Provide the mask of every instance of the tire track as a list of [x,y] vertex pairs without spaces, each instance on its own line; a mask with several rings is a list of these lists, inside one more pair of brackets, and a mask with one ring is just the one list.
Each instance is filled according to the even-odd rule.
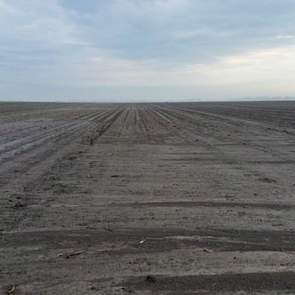
[[[69,132],[74,131],[89,124],[93,120],[101,114],[94,113],[89,115],[81,117],[78,122],[72,122],[63,124],[46,131],[45,132],[32,135],[16,140],[0,146],[0,163],[2,163],[9,158],[13,157],[20,152],[25,152],[31,148],[35,145],[41,144],[47,140],[55,138]],[[86,121],[81,123],[80,120]]]
[[[87,116],[87,121],[83,122],[76,122],[66,125],[67,127],[62,130],[55,133],[52,130],[49,135],[45,135],[42,139],[38,139],[34,142],[29,144],[24,150],[22,146],[16,147],[11,151],[7,151],[8,155],[4,160],[2,157],[0,172],[2,174],[1,187],[7,185],[10,181],[10,175],[9,171],[13,172],[17,167],[19,173],[26,173],[34,166],[38,165],[39,161],[43,161],[51,157],[51,154],[58,153],[61,147],[74,143],[74,140],[83,138],[85,134],[81,137],[83,131],[92,124],[96,124],[96,130],[95,135],[90,136],[93,142],[95,140],[107,131],[109,123],[108,120],[112,118],[114,110],[111,111],[97,112]],[[103,124],[102,126],[98,127],[99,124]]]
[[[6,227],[9,229],[18,228],[21,223],[28,217],[33,218],[34,211],[25,209],[36,202],[35,195],[37,191],[36,189],[42,182],[47,181],[45,175],[50,174],[50,170],[58,163],[65,163],[70,154],[76,154],[81,147],[79,143],[79,135],[84,131],[83,127],[76,136],[70,132],[59,141],[55,143],[54,149],[46,149],[41,151],[41,154],[33,154],[37,159],[36,163],[25,165],[22,171],[22,175],[20,179],[13,178],[15,179],[8,178],[6,182],[1,188],[1,192],[5,192],[9,188],[10,194],[5,197],[0,199],[0,204],[2,208],[8,208],[3,216],[3,223],[6,219]],[[105,134],[116,120],[120,117],[123,109],[117,109],[108,111],[91,118],[91,120],[96,120],[97,128],[90,137],[94,141]],[[22,194],[22,197],[23,210],[15,210],[9,202],[9,195],[17,195]],[[84,147],[84,152],[93,145],[91,144]],[[38,200],[38,203],[42,201],[44,207],[45,198]],[[73,141],[76,137],[78,141]]]
[[[211,113],[185,109],[181,108],[175,108],[182,113],[185,113],[190,119],[194,121],[194,117],[191,116],[190,113],[196,114],[199,116],[203,117],[203,120],[212,122],[215,130],[221,127],[215,122],[223,121],[227,124],[230,124],[234,129],[231,133],[235,132],[240,132],[241,134],[237,140],[231,138],[231,141],[234,141],[234,143],[241,144],[241,143],[254,149],[258,151],[271,154],[273,158],[274,157],[279,159],[283,161],[288,161],[290,158],[290,153],[282,151],[282,149],[277,150],[272,147],[262,144],[257,143],[257,141],[253,142],[248,140],[246,142],[240,130],[243,125],[247,125],[255,127],[261,129],[258,134],[263,134],[268,132],[269,126],[263,123],[244,120],[245,119],[234,118],[222,115],[214,114]],[[227,138],[220,136],[214,135],[214,137],[222,143]],[[254,134],[251,129],[247,128],[247,134],[253,135],[257,135],[257,129]],[[274,130],[281,135],[282,135],[282,130]],[[224,129],[227,127],[225,125]]]
[[[173,127],[171,123],[166,126],[171,129],[173,133],[179,137],[182,138],[184,143],[187,144],[202,146],[213,153],[215,155],[214,158],[219,159],[225,164],[231,165],[232,169],[235,169],[239,175],[245,177],[245,175],[251,175],[257,179],[268,181],[268,179],[272,179],[273,176],[271,176],[275,171],[271,172],[259,169],[259,166],[255,165],[245,165],[245,160],[241,159],[239,155],[236,156],[232,153],[223,148],[224,141],[217,137],[200,133],[201,132],[195,130],[195,124],[198,123],[196,118],[187,117],[186,114],[179,113],[179,111],[174,112],[173,108],[166,109],[162,107],[159,110],[158,106],[154,106],[160,114],[165,116],[165,121],[169,120],[174,123],[175,126],[182,126],[178,129]],[[279,174],[285,173],[286,179],[291,178],[289,169],[283,172],[280,168]],[[273,157],[277,157],[280,161],[281,159],[285,160],[284,156],[277,155],[268,151]],[[255,145],[250,147],[255,151],[256,150],[260,151],[262,150]],[[278,177],[275,173],[274,178]],[[255,164],[258,164],[257,159]],[[242,143],[239,143],[242,147]],[[288,159],[290,160],[290,155]]]
[[[153,282],[150,282],[143,277],[133,277],[126,280],[124,286],[130,290],[145,291],[149,290],[152,292],[163,294],[169,291],[174,292],[170,294],[222,294],[237,294],[241,292],[247,292],[247,294],[259,294],[263,294],[269,294],[263,292],[284,291],[282,290],[295,291],[295,272],[260,272],[256,273],[252,273],[224,274],[198,275],[191,275],[173,276],[163,275]],[[183,293],[183,290],[190,290],[190,292]]]

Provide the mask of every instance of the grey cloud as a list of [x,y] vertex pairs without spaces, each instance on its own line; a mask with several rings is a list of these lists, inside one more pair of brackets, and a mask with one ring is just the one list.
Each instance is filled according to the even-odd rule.
[[295,17],[295,2],[286,0],[279,1],[275,0],[247,1],[219,0],[212,0],[204,1],[197,0],[193,1],[174,1],[175,10],[168,10],[169,1],[165,2],[167,6],[158,4],[165,1],[141,1],[139,5],[139,1],[110,1],[108,5],[104,5],[103,11],[99,10],[93,13],[93,17],[89,24],[89,29],[92,33],[92,42],[98,47],[111,50],[121,57],[140,59],[157,59],[167,61],[175,61],[186,62],[208,60],[224,54],[256,48],[261,48],[283,42],[282,40],[278,41],[274,36],[281,35],[290,35],[295,33],[294,21]]
[[[81,83],[80,95],[99,92],[102,96],[110,93],[113,98],[118,88],[101,91],[94,87],[86,91],[82,84],[90,72],[94,84],[99,76],[110,75],[102,81],[111,80],[112,68],[117,71],[113,76],[124,76],[124,71],[118,72],[121,64],[120,59],[124,60],[124,66],[129,72],[130,77],[137,76],[132,70],[141,72],[143,77],[148,66],[148,76],[157,75],[170,67],[175,71],[188,65],[200,63],[206,65],[233,54],[246,53],[253,50],[291,45],[295,43],[295,0],[114,0],[52,0],[48,1],[32,0],[0,0],[0,95],[13,96],[23,92],[29,95],[30,89],[43,89],[49,93],[60,93],[67,94],[76,93],[77,83]],[[163,96],[175,93],[191,97],[199,92],[192,88],[173,90],[160,86],[149,91],[144,88],[139,89],[156,96],[156,91]],[[132,92],[132,78],[124,92],[124,96],[140,95],[140,90]],[[210,95],[212,91],[199,86],[202,90],[199,95]],[[96,59],[102,59],[107,62],[98,63],[91,67],[87,67]],[[229,91],[222,90],[221,96],[225,96]],[[33,96],[39,95],[36,91],[31,90]],[[135,67],[127,63],[139,63]],[[256,85],[253,93],[258,89]]]

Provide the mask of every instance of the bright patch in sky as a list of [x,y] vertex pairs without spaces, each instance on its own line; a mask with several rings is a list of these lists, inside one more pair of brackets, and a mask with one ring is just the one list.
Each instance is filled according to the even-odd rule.
[[132,101],[162,100],[235,99],[249,97],[276,97],[295,96],[295,0],[289,0],[161,0],[49,0],[0,0],[0,100],[25,99],[39,100]]

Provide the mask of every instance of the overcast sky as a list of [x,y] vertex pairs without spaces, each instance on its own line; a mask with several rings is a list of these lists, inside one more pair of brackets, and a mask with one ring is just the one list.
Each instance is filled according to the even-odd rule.
[[265,96],[270,97],[295,96],[295,0],[289,0],[82,0],[0,0],[0,99],[5,100],[19,99],[42,100],[85,100],[110,101],[127,100],[131,101],[162,100],[227,99]]

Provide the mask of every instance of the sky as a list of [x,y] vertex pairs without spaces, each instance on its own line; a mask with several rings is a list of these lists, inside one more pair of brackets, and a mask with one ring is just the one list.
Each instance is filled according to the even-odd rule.
[[87,0],[0,0],[0,100],[108,101],[136,101],[217,100],[254,98],[295,97],[295,0]]

